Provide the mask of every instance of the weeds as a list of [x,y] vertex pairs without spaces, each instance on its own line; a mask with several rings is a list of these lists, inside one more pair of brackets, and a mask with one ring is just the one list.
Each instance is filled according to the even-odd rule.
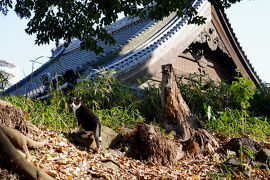
[[[138,98],[129,87],[114,76],[115,71],[108,71],[106,72],[100,72],[100,76],[93,77],[89,80],[82,80],[74,89],[66,94],[60,91],[52,90],[50,98],[45,101],[36,100],[17,96],[3,96],[1,99],[8,101],[22,109],[27,119],[31,120],[35,125],[45,125],[56,130],[65,131],[77,125],[77,121],[72,111],[69,107],[68,94],[72,93],[73,95],[82,97],[82,101],[96,113],[100,118],[102,123],[117,130],[120,126],[133,127],[139,121],[143,121],[149,123],[158,123],[162,109],[160,95],[160,88],[149,85]],[[211,80],[206,76],[200,76],[192,74],[187,78],[179,77],[179,87],[183,97],[193,113],[202,119],[207,127],[214,131],[230,136],[241,136],[243,131],[241,120],[242,115],[241,106],[235,99],[232,93],[232,86],[222,82],[218,83]],[[246,110],[246,123],[245,130],[247,134],[264,140],[270,133],[270,126],[267,118],[262,116],[256,117],[251,114],[267,114],[266,109],[258,106],[260,100],[268,105],[270,97],[269,88],[265,87],[264,89],[256,89],[254,99],[250,99],[251,110],[257,110],[251,112]],[[239,83],[234,85],[241,86]]]
[[137,121],[144,121],[144,119],[141,115],[138,109],[139,104],[139,100],[126,85],[125,87],[124,85],[109,73],[110,74],[103,74],[103,76],[95,77],[89,81],[83,81],[77,85],[74,90],[66,94],[61,91],[55,90],[51,90],[51,95],[46,101],[39,101],[41,100],[14,96],[3,96],[2,99],[11,103],[19,107],[23,110],[25,117],[37,126],[44,125],[58,131],[67,131],[71,128],[77,126],[77,121],[73,112],[69,106],[68,94],[72,93],[77,96],[81,96],[83,102],[95,112],[101,120],[103,124],[111,127],[117,130],[118,128],[123,126],[128,127],[133,127]]
[[[239,110],[235,109],[226,108],[224,111],[215,113],[212,111],[209,112],[208,108],[206,108],[206,113],[209,118],[205,121],[205,125],[210,129],[213,131],[223,134],[230,137],[233,136],[242,136],[243,128],[241,120],[242,116],[241,112]],[[259,139],[265,139],[270,133],[270,125],[267,118],[263,117],[248,117],[246,121],[246,133],[254,138]]]
[[102,124],[110,127],[115,130],[119,130],[122,127],[133,128],[137,122],[143,122],[144,120],[144,118],[142,117],[137,109],[133,109],[132,105],[128,107],[119,107],[121,106],[114,107],[110,109],[104,109],[95,111],[96,114],[100,117],[101,121]]
[[160,94],[160,88],[158,88],[153,85],[148,85],[148,87],[143,90],[143,93],[141,99],[140,97],[140,102],[138,106],[138,108],[141,113],[145,118],[147,123],[156,122],[158,123],[160,118],[162,108]]
[[270,86],[266,84],[262,84],[261,87],[259,87],[255,89],[255,93],[253,97],[254,98],[250,100],[250,104],[252,106],[248,109],[251,111],[252,111],[254,116],[261,116],[270,117]]
[[84,104],[85,103],[91,107],[93,107],[96,109],[110,109],[117,106],[128,106],[131,104],[136,103],[137,99],[135,95],[133,93],[129,88],[128,86],[123,85],[123,82],[122,82],[113,76],[114,75],[114,71],[106,71],[108,72],[103,71],[100,76],[97,76],[93,77],[89,80],[84,80],[79,83],[76,87],[74,91],[74,95],[79,96],[81,96],[83,100],[85,100]]
[[206,75],[202,76],[203,75],[190,74],[188,78],[188,80],[186,80],[183,76],[179,78],[179,82],[178,84],[183,97],[190,109],[193,114],[195,114],[202,119],[205,117],[204,104],[211,106],[214,111],[222,111],[227,107],[236,107],[236,105],[232,98],[232,95],[230,90],[230,86],[223,81],[219,83],[218,83],[212,80],[207,76]]
[[235,101],[241,105],[241,116],[240,120],[242,121],[242,134],[247,133],[246,126],[246,120],[248,115],[247,110],[250,106],[249,100],[253,98],[254,92],[252,89],[253,83],[249,78],[240,77],[240,73],[238,68],[237,67],[236,71],[238,75],[239,76],[235,77],[237,80],[238,81],[233,81],[230,89],[232,90],[234,96],[233,96]]

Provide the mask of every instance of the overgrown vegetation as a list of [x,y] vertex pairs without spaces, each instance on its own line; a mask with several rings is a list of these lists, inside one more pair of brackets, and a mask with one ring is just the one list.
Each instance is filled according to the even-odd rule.
[[2,96],[1,99],[9,102],[21,108],[26,115],[24,116],[37,126],[44,125],[58,131],[67,131],[77,125],[77,121],[73,112],[69,105],[69,94],[82,97],[83,103],[87,104],[99,117],[101,120],[102,124],[106,125],[116,130],[117,130],[121,127],[132,127],[139,121],[145,121],[139,110],[142,103],[127,86],[123,86],[121,82],[113,76],[113,71],[108,73],[103,73],[103,76],[95,77],[88,81],[82,81],[77,85],[75,89],[69,92],[65,93],[61,91],[53,91],[48,99],[44,101],[40,100],[14,96]]
[[[68,95],[81,96],[84,103],[88,105],[99,117],[103,124],[111,127],[117,130],[121,127],[133,127],[139,121],[158,123],[161,111],[160,89],[150,84],[139,97],[126,85],[113,76],[113,72],[104,73],[100,76],[91,78],[91,80],[83,80],[71,91],[66,93],[55,91],[51,94],[50,98],[45,101],[36,100],[22,97],[6,96],[0,98],[18,106],[24,111],[26,118],[30,119],[35,125],[44,125],[56,130],[66,131],[78,124],[72,111],[69,107],[68,99]],[[179,79],[179,87],[184,98],[193,113],[203,120],[206,126],[213,131],[229,136],[239,136],[247,134],[260,139],[265,139],[270,133],[270,127],[268,118],[269,112],[270,98],[269,87],[265,86],[252,90],[252,84],[249,79],[238,76],[231,86],[224,82],[217,83],[211,80],[206,76],[190,75],[188,79],[181,77]],[[243,96],[246,92],[246,96]]]

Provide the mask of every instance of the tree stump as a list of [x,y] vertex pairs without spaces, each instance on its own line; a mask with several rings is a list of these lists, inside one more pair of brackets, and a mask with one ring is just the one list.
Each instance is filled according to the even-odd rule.
[[161,91],[162,111],[161,116],[160,123],[165,130],[169,131],[175,131],[177,136],[180,138],[182,142],[186,142],[187,150],[198,155],[205,147],[213,153],[219,146],[215,139],[207,130],[203,129],[200,120],[190,112],[190,110],[183,98],[177,84],[177,79],[174,73],[173,68],[171,64],[167,64],[162,66],[162,87]]
[[162,66],[162,81],[161,94],[162,110],[160,122],[163,128],[170,132],[171,131],[175,131],[177,135],[181,138],[182,141],[185,141],[191,138],[194,134],[194,129],[191,128],[189,122],[188,124],[188,120],[192,117],[189,108],[183,98],[177,84],[176,76],[175,76],[173,68],[171,64],[167,64]]
[[19,108],[15,106],[8,102],[0,100],[0,124],[3,124],[12,128],[19,130],[22,134],[27,135],[31,134],[32,135],[39,135],[40,133],[38,128],[32,124],[26,119],[25,120],[24,112]]
[[183,98],[177,84],[172,65],[170,64],[162,66],[162,87],[161,92],[162,110],[160,123],[167,132],[175,131],[176,135],[174,139],[167,137],[158,129],[153,126],[142,123],[138,123],[136,129],[127,135],[127,141],[129,142],[128,155],[143,160],[152,162],[161,165],[172,166],[179,160],[186,157],[189,158],[195,157],[203,152],[205,152],[204,149],[208,149],[210,153],[215,155],[216,148],[219,148],[219,145],[213,136],[202,126],[200,121],[196,116],[191,113],[189,108]]

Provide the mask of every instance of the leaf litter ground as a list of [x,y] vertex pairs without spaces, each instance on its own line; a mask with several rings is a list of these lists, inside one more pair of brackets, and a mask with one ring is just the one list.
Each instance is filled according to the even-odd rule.
[[[71,143],[62,135],[49,129],[43,130],[42,137],[48,139],[48,143],[44,148],[31,151],[32,157],[32,163],[39,167],[56,179],[65,179],[69,180],[76,179],[109,179],[113,180],[117,179],[121,180],[128,179],[132,180],[141,179],[209,179],[209,172],[218,172],[220,162],[216,161],[212,158],[207,156],[203,157],[192,158],[188,160],[182,160],[178,162],[176,166],[172,167],[159,166],[150,162],[145,162],[127,157],[121,152],[116,150],[109,150],[94,154],[86,148],[75,145]],[[5,169],[0,169],[0,179],[17,179],[18,175],[14,174],[12,175]],[[258,170],[253,169],[253,175],[260,177],[264,176],[262,172],[258,173]]]

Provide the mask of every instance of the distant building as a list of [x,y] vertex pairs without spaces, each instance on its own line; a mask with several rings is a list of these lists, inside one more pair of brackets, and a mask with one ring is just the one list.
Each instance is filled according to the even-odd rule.
[[0,60],[0,72],[3,76],[3,78],[8,80],[7,83],[8,84],[3,85],[7,88],[11,86],[16,83],[18,79],[19,71],[18,67],[13,64],[9,62],[4,60]]

